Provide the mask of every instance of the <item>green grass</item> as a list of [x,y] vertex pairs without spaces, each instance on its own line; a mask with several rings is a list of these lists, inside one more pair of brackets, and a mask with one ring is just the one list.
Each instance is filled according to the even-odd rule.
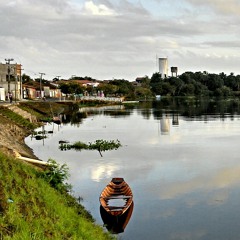
[[33,115],[37,117],[37,119],[41,119],[45,117],[44,114],[41,113],[37,111],[32,107],[25,103],[20,103],[18,106],[18,107],[27,112],[28,112]]
[[1,114],[6,117],[8,118],[17,124],[22,126],[28,129],[32,129],[31,130],[36,128],[37,126],[37,125],[30,122],[26,119],[24,118],[20,115],[16,113],[5,107],[0,107],[0,114]]
[[42,240],[46,239],[87,240],[101,240],[114,239],[111,235],[107,233],[99,226],[94,223],[91,216],[73,197],[66,193],[62,193],[51,187],[43,178],[39,177],[39,170],[31,166],[16,160],[0,153],[0,238],[5,240],[34,239]]

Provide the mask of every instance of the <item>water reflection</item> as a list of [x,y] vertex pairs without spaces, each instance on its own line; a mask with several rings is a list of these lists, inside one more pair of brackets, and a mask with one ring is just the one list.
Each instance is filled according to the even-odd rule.
[[88,117],[99,115],[104,115],[116,118],[128,117],[134,113],[134,109],[138,109],[138,114],[142,115],[143,119],[149,119],[152,117],[155,119],[162,120],[162,133],[165,134],[169,131],[169,121],[172,121],[172,125],[177,126],[179,125],[179,116],[186,117],[187,120],[212,121],[217,118],[224,120],[226,118],[231,118],[233,121],[234,115],[235,115],[240,113],[240,101],[235,99],[233,100],[225,100],[217,101],[202,99],[171,98],[161,98],[161,101],[145,102],[140,102],[139,105],[120,105],[97,107],[86,107],[78,109],[74,109],[70,112],[68,112],[59,115],[63,124],[71,123],[71,124],[79,127],[83,120]]
[[[188,181],[179,181],[172,183],[171,182],[167,184],[167,187],[160,183],[158,188],[159,192],[159,197],[161,200],[168,199],[174,199],[179,196],[187,194],[197,190],[203,192],[201,193],[207,194],[208,192],[213,190],[219,194],[219,192],[224,192],[223,196],[222,193],[220,199],[219,196],[215,198],[215,204],[223,203],[223,200],[227,198],[226,188],[230,188],[238,186],[240,179],[240,166],[233,165],[232,168],[224,168],[218,171],[213,174],[207,174],[191,178],[191,181],[187,180]],[[211,194],[212,197],[212,191]]]
[[131,205],[129,208],[123,215],[117,216],[113,216],[107,213],[103,207],[101,205],[100,208],[100,214],[105,227],[107,228],[107,230],[114,234],[118,234],[124,232],[125,229],[132,215],[133,210],[134,206],[134,202],[133,201]]
[[179,125],[179,115],[178,114],[173,112],[172,117],[172,125],[177,126]]
[[91,175],[91,179],[98,182],[105,177],[107,178],[111,178],[111,177],[115,171],[116,172],[119,168],[115,165],[110,163],[108,164],[96,166],[96,168],[94,169],[92,169]]
[[[213,102],[178,99],[162,99],[157,102],[143,102],[135,106],[120,106],[80,110],[81,115],[76,112],[71,123],[72,115],[66,116],[60,129],[45,139],[45,146],[41,146],[41,141],[31,141],[30,137],[26,141],[40,159],[47,160],[51,157],[61,163],[66,163],[69,167],[71,176],[69,180],[73,186],[74,194],[83,197],[83,204],[101,226],[103,221],[107,228],[116,233],[124,230],[118,237],[125,240],[129,239],[174,240],[184,239],[219,240],[238,240],[240,235],[239,225],[240,219],[240,206],[239,202],[240,190],[240,162],[239,158],[240,122],[240,109],[238,100]],[[134,196],[134,212],[130,215],[131,219],[118,226],[112,219],[108,221],[99,208],[99,193],[104,185],[108,183],[108,179],[115,176],[122,176],[130,181]],[[73,142],[78,141],[91,142],[97,139],[119,139],[123,146],[116,151],[107,151],[102,159],[96,151],[71,151],[61,152],[58,148],[58,142],[63,139]],[[51,130],[51,125],[45,130]]]
[[114,117],[116,117],[129,116],[131,114],[131,110],[130,112],[128,107],[128,111],[124,105],[111,105],[111,106],[93,107],[88,107],[82,108],[78,111],[82,113],[87,113],[88,117],[90,115],[102,114],[107,115]]
[[165,114],[164,114],[161,119],[160,121],[161,129],[161,134],[165,135],[169,134],[170,130],[170,122],[169,117]]

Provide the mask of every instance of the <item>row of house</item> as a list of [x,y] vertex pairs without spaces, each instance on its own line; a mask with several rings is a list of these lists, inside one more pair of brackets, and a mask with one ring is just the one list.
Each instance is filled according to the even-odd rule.
[[0,63],[0,101],[4,101],[9,99],[8,98],[9,94],[11,94],[15,100],[16,99],[21,100],[25,98],[33,99],[47,97],[61,98],[62,94],[60,88],[59,90],[56,84],[48,85],[44,84],[43,86],[38,82],[28,83],[24,84],[22,81],[22,71],[21,64],[16,64],[18,63],[13,64],[7,63],[6,64]]
[[[13,64],[7,63],[6,64],[0,63],[0,101],[8,100],[9,93],[13,96],[13,99],[21,100],[24,99],[48,98],[62,98],[64,94],[63,95],[58,87],[58,81],[48,82],[43,84],[37,81],[33,81],[26,83],[22,83],[22,68],[21,64],[16,64],[18,63]],[[83,79],[84,80],[72,80],[86,87],[89,86],[96,87],[99,85],[99,81],[95,81]]]
[[[26,83],[22,83],[22,71],[21,64],[16,64],[18,63],[13,64],[7,63],[6,64],[0,63],[0,101],[8,100],[9,93],[13,96],[13,99],[21,100],[24,99],[48,98],[57,98],[62,99],[63,95],[58,87],[58,82],[69,82],[69,80],[63,80],[59,81],[59,80],[51,82],[44,82],[44,84],[40,81],[33,81]],[[74,79],[70,81],[83,85],[82,86],[86,87],[90,86],[93,88],[97,87],[101,83],[109,83],[109,80],[100,81],[89,79]],[[141,86],[142,78],[137,78],[135,82],[133,82],[133,86]],[[104,93],[100,90],[97,94],[98,97],[104,97]],[[88,96],[87,91],[84,95]]]

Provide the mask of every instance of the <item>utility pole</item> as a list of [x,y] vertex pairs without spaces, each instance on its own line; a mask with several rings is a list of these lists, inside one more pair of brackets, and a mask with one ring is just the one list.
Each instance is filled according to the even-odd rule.
[[42,76],[46,74],[44,73],[39,73],[40,75],[40,96],[42,99]]
[[56,79],[57,77],[59,82],[59,78],[62,76],[56,76]]
[[17,64],[16,66],[16,70],[14,67],[14,73],[16,73],[16,75],[14,75],[15,81],[15,95],[14,93],[15,98],[15,102],[16,104],[16,100],[17,96],[16,97],[17,89]]
[[20,63],[20,70],[19,68],[20,72],[20,100],[24,99],[23,98],[23,92],[22,79],[22,70],[25,70],[21,68],[23,67],[22,66]]
[[5,59],[6,63],[7,65],[8,63],[8,95],[10,92],[10,62],[15,60],[11,58],[7,59]]

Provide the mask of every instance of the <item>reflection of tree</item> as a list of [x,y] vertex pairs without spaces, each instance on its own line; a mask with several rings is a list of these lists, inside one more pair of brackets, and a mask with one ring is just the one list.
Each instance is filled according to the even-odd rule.
[[160,101],[153,102],[152,105],[153,110],[152,112],[155,119],[160,119],[164,112],[168,111],[173,116],[174,114],[176,119],[176,114],[190,118],[196,118],[200,119],[204,118],[206,120],[214,115],[216,115],[223,119],[230,116],[233,116],[240,113],[240,102],[235,100],[225,100],[219,101],[195,99],[195,98],[191,99],[187,98],[167,98]]
[[87,117],[87,113],[86,112],[82,112],[74,111],[63,115],[62,119],[62,123],[66,124],[69,123],[74,124],[72,125],[79,124],[81,123],[83,119]]
[[134,110],[129,110],[123,109],[121,110],[110,111],[108,110],[104,111],[104,115],[115,117],[117,117],[130,116],[133,111]]
[[72,114],[71,119],[71,124],[75,124],[80,123],[83,121],[81,120],[87,117],[87,114],[83,112],[74,112],[76,113]]
[[142,110],[141,111],[142,116],[143,114],[144,119],[150,119],[150,118],[152,114],[151,109],[144,109]]
[[152,115],[152,102],[150,101],[144,101],[143,103],[142,101],[139,109],[140,114],[142,114],[145,119],[149,119]]
[[137,105],[133,105],[125,106],[119,105],[102,107],[94,108],[84,108],[79,111],[78,109],[70,111],[64,114],[62,118],[62,123],[80,124],[84,118],[88,117],[92,115],[105,115],[110,116],[115,118],[120,117],[127,117],[134,113],[134,109],[137,109],[139,114],[143,115],[143,118],[148,119],[152,116],[156,119],[160,120],[167,113],[169,117],[171,116],[172,121],[173,125],[178,125],[178,116],[183,116],[187,118],[194,119],[198,119],[206,121],[214,115],[222,119],[228,117],[232,117],[237,114],[240,114],[240,102],[236,100],[223,100],[215,101],[206,99],[186,98],[161,98],[161,101],[153,101],[141,102]]

